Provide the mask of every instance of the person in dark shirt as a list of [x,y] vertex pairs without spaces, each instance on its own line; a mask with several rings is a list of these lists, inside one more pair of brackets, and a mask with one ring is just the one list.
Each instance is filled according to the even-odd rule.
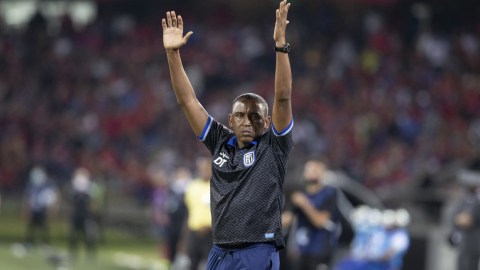
[[480,187],[471,187],[454,215],[454,224],[460,233],[459,248],[457,266],[458,264],[458,270],[477,270],[480,259]]
[[80,237],[83,240],[87,249],[88,255],[90,259],[95,259],[95,246],[98,236],[98,227],[93,219],[91,215],[91,188],[90,173],[85,168],[80,168],[75,171],[72,181],[71,197],[73,204],[71,219],[71,229],[69,243],[69,248],[71,256],[75,260],[78,255],[78,241]]
[[339,221],[339,214],[336,203],[337,195],[335,188],[323,185],[322,180],[326,171],[326,167],[325,163],[319,160],[310,160],[305,164],[304,171],[304,177],[306,181],[306,192],[294,192],[291,197],[291,201],[294,206],[294,211],[285,211],[283,215],[283,222],[284,226],[289,226],[292,222],[294,216],[298,216],[298,227],[294,238],[298,247],[300,258],[299,269],[306,270],[315,270],[321,265],[329,265],[331,260],[332,254],[337,244],[337,240],[336,232]]
[[179,50],[193,33],[189,32],[183,37],[183,19],[174,12],[167,12],[167,19],[162,20],[164,44],[167,54],[173,87],[179,104],[182,108],[195,134],[206,146],[213,156],[211,184],[211,201],[213,246],[207,262],[207,269],[279,269],[279,261],[278,250],[284,247],[281,220],[281,212],[283,200],[283,186],[289,153],[293,147],[292,131],[293,123],[291,104],[291,88],[292,80],[288,54],[290,47],[285,38],[288,10],[291,5],[284,0],[276,12],[276,22],[273,36],[275,41],[276,59],[275,94],[272,117],[268,116],[268,105],[262,97],[251,93],[241,95],[234,100],[232,112],[229,116],[229,124],[233,131],[213,119],[205,110],[199,102],[183,68]]
[[184,222],[187,215],[187,208],[184,202],[185,190],[188,184],[191,180],[191,174],[190,170],[184,167],[181,167],[176,170],[175,179],[168,190],[166,199],[165,206],[169,221],[166,227],[168,238],[168,257],[172,262],[175,258],[178,249],[184,249],[184,247],[179,247],[182,230],[182,225]]

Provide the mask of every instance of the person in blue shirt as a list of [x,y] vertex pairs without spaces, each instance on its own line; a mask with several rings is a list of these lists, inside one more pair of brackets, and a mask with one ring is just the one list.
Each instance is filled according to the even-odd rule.
[[410,216],[406,209],[398,209],[396,212],[395,220],[395,224],[392,229],[387,229],[387,236],[388,248],[386,252],[385,257],[389,262],[389,270],[400,270],[403,265],[403,258],[407,252],[410,244],[409,234],[406,228],[410,221]]
[[52,216],[55,215],[58,209],[58,200],[59,198],[56,186],[49,178],[44,168],[40,166],[35,166],[30,172],[29,177],[29,181],[26,187],[24,197],[23,214],[28,218],[26,241],[27,247],[32,247],[35,242],[36,237],[41,236],[42,244],[50,244],[50,238],[48,222],[48,215]]
[[403,258],[408,250],[409,244],[409,236],[407,231],[405,228],[409,222],[409,215],[407,211],[403,209],[395,210],[386,210],[383,212],[382,225],[383,228],[372,233],[371,239],[369,245],[367,258],[368,262],[366,265],[365,270],[401,270],[403,263]]
[[293,211],[286,211],[283,215],[284,220],[283,225],[288,226],[296,215],[298,219],[298,228],[294,236],[300,255],[299,269],[306,270],[316,270],[319,265],[329,265],[331,261],[332,255],[337,245],[338,238],[336,232],[340,217],[337,208],[337,194],[335,188],[323,185],[322,180],[327,170],[326,164],[319,160],[310,160],[305,164],[304,171],[304,177],[306,181],[306,188],[305,192],[296,192],[292,194],[291,199],[294,209]]

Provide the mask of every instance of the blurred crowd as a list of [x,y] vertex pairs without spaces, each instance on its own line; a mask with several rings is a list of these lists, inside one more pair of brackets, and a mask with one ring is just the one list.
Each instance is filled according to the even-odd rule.
[[[76,167],[81,166],[89,169],[93,176],[119,182],[121,192],[135,196],[141,201],[151,192],[150,170],[160,167],[171,173],[179,166],[193,168],[196,157],[207,152],[197,140],[176,102],[171,84],[159,25],[163,13],[152,12],[152,16],[143,20],[127,15],[100,13],[96,21],[80,30],[74,28],[68,17],[63,18],[60,26],[52,30],[47,20],[38,13],[22,31],[10,29],[0,23],[0,184],[5,191],[25,186],[29,169],[35,164],[42,164],[58,184],[64,185]],[[330,6],[315,14],[300,16],[293,13],[287,37],[292,46],[291,59],[294,79],[292,100],[295,120],[294,137],[296,144],[290,158],[290,166],[295,167],[305,156],[322,154],[330,158],[332,169],[341,169],[370,188],[407,182],[436,171],[445,163],[457,159],[469,159],[480,132],[480,29],[478,21],[459,26],[455,34],[419,26],[409,28],[394,19],[372,11],[355,13],[356,23],[342,23],[343,14]],[[204,19],[192,13],[184,14],[185,28],[195,32],[181,53],[186,70],[199,99],[213,117],[225,124],[234,97],[241,93],[250,92],[259,93],[270,103],[273,97],[275,60],[272,40],[273,18],[260,23],[233,22],[229,19],[233,11],[224,10]]]

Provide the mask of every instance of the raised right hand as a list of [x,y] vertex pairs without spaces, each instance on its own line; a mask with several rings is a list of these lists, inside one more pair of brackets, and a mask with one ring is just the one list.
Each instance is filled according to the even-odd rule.
[[[167,19],[162,19],[163,35],[164,46],[167,51],[177,51],[181,47],[186,44],[186,43],[189,38],[194,32],[188,32],[183,38],[183,21],[181,16],[176,17],[175,12],[173,11],[171,12],[167,12]],[[168,27],[167,25],[168,22]]]

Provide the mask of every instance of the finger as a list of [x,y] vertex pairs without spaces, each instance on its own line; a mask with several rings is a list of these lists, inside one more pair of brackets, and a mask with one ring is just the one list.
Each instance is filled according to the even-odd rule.
[[172,21],[170,12],[167,12],[167,19],[168,27],[172,27]]
[[286,24],[289,24],[289,21],[287,19]]
[[164,31],[167,29],[167,24],[165,19],[162,19],[162,27]]
[[287,13],[291,5],[291,3],[288,3],[286,9]]
[[285,4],[285,1],[281,1],[280,4],[279,10],[282,11],[283,11],[283,8]]
[[177,19],[178,21],[178,28],[183,31],[183,20],[181,16],[179,15]]
[[171,14],[172,21],[172,25],[173,27],[177,27],[177,20],[176,15],[174,11],[172,11]]
[[182,39],[184,44],[185,44],[193,33],[194,32],[190,31],[185,35],[186,36],[182,38],[184,39]]
[[279,20],[280,14],[280,12],[278,8],[276,11],[276,19]]

